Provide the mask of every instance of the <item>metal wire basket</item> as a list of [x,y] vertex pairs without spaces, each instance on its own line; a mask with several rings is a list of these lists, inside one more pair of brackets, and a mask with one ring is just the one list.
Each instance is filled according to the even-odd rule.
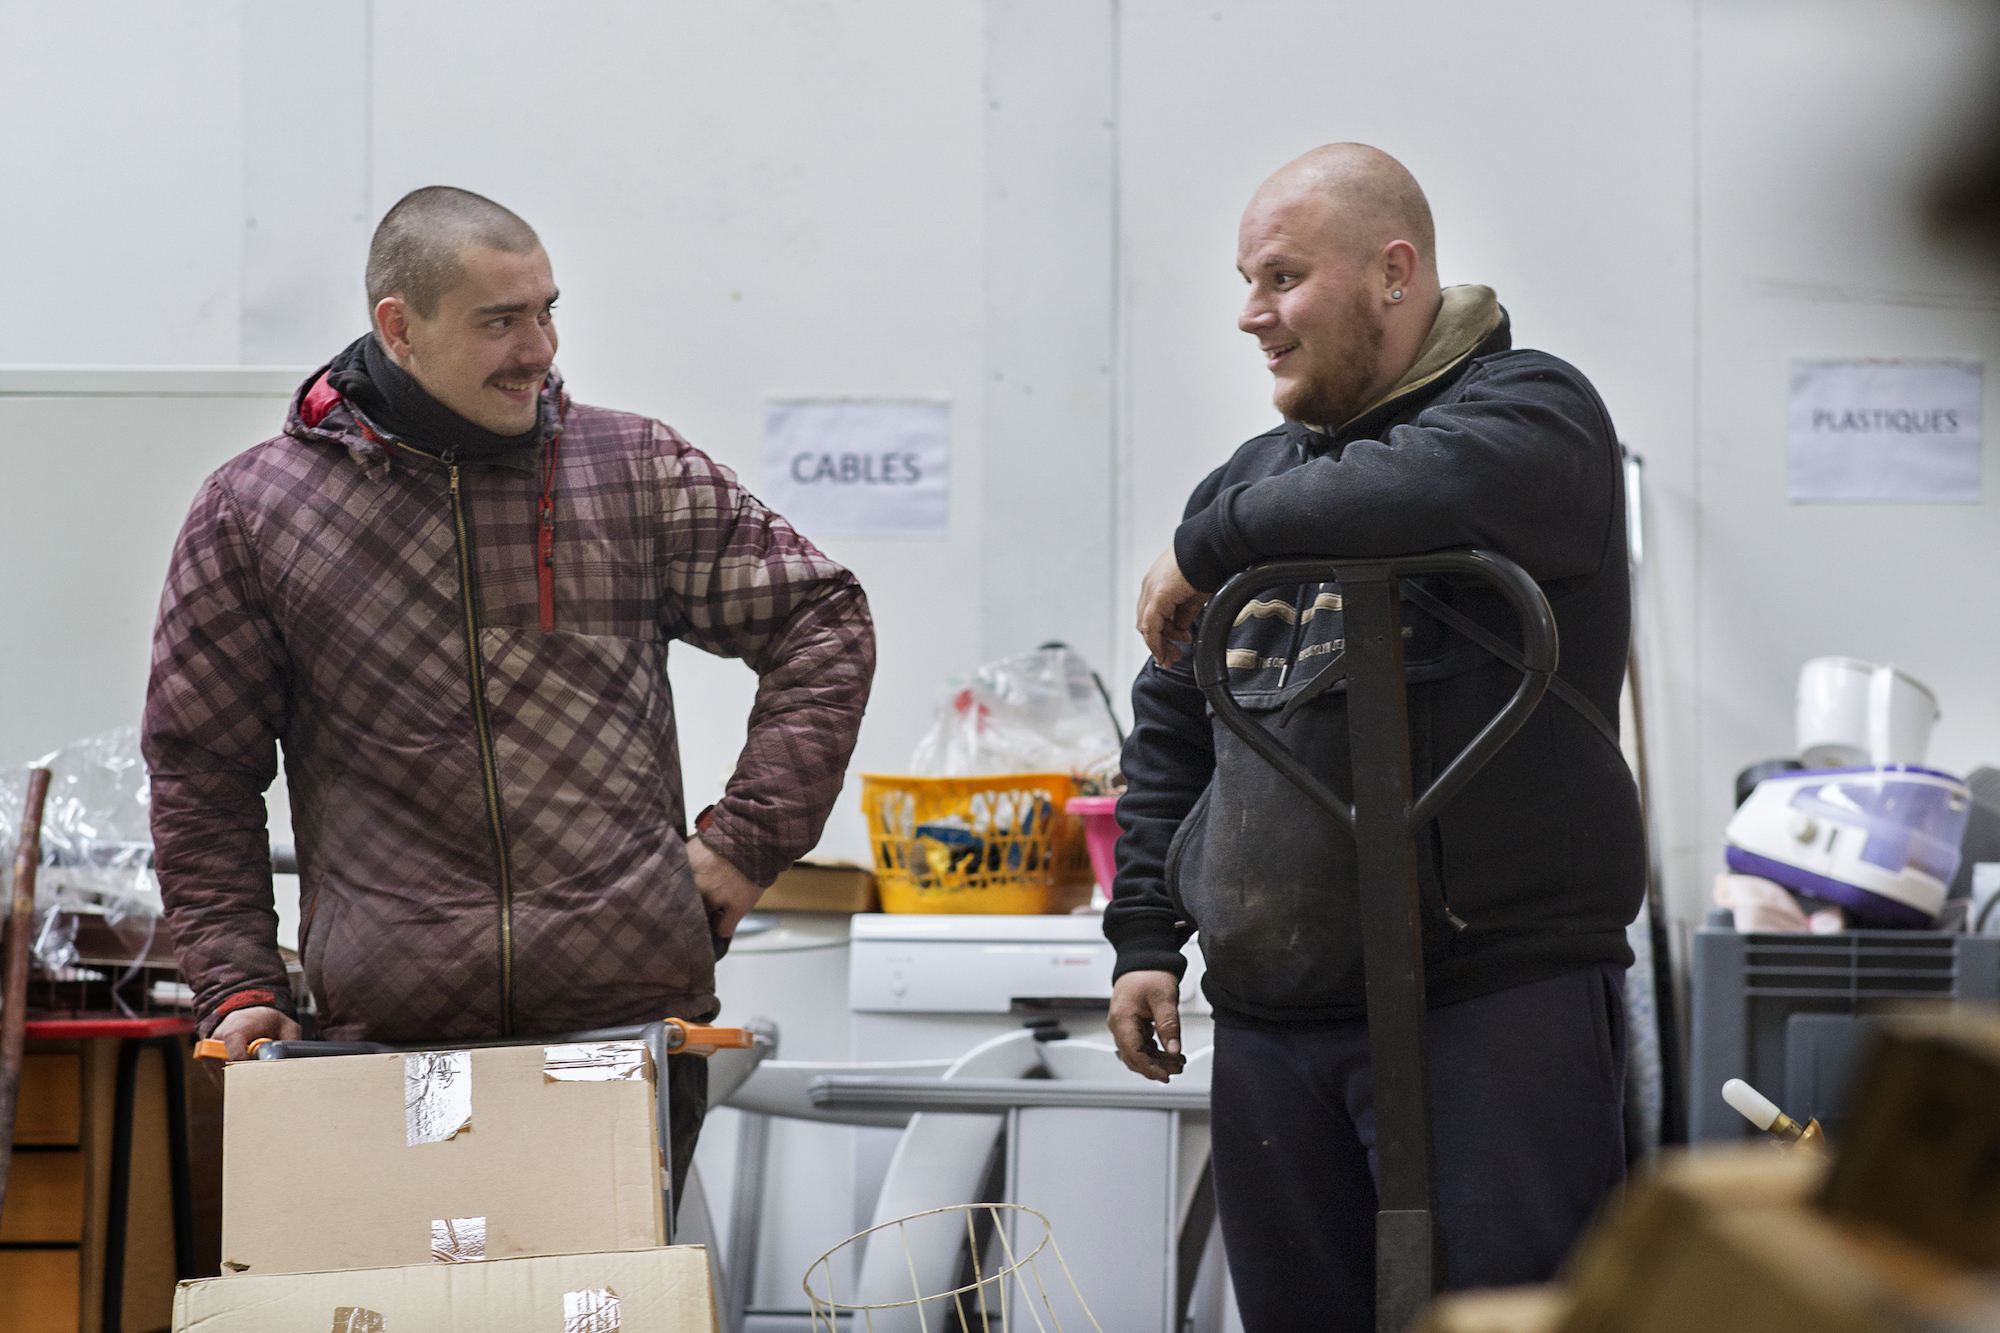
[[[1061,1255],[1045,1215],[1033,1209],[1014,1204],[984,1203],[938,1208],[874,1226],[847,1239],[814,1262],[803,1279],[816,1333],[1006,1333],[1033,1328],[1038,1333],[1064,1333],[1058,1307],[1079,1311],[1091,1330],[1101,1333]],[[864,1246],[899,1244],[910,1275],[909,1296],[875,1290],[838,1295],[834,1281],[836,1269],[862,1268],[855,1260]],[[962,1227],[963,1235],[959,1284],[941,1292],[923,1292],[911,1246],[913,1230],[919,1245],[928,1248]],[[1042,1265],[1052,1264],[1056,1274],[1044,1275]]]

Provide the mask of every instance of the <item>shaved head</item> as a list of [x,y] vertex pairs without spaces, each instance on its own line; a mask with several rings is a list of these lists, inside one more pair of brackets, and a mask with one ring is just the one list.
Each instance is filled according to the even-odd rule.
[[441,299],[465,279],[462,251],[468,246],[481,246],[513,255],[528,254],[541,246],[535,231],[512,211],[478,194],[448,186],[430,186],[409,193],[389,210],[373,235],[366,270],[367,296],[372,311],[385,297],[400,297],[423,319],[435,317]]
[[1324,202],[1326,221],[1344,250],[1357,256],[1371,256],[1393,240],[1406,240],[1415,248],[1419,264],[1434,275],[1436,269],[1434,229],[1428,201],[1416,180],[1398,160],[1376,148],[1357,143],[1335,143],[1316,148],[1287,164],[1265,182],[1253,198],[1253,205],[1311,196]]
[[511,211],[475,193],[434,185],[410,193],[389,210],[376,230],[369,254],[367,281],[375,338],[382,351],[444,407],[498,436],[518,436],[535,428],[540,416],[540,397],[558,345],[553,313],[559,295],[547,255],[533,229]]
[[1317,148],[1278,170],[1254,194],[1239,228],[1237,270],[1251,287],[1237,325],[1256,337],[1274,378],[1274,402],[1288,418],[1320,426],[1338,426],[1381,398],[1418,355],[1441,305],[1430,207],[1413,177],[1394,157],[1366,145],[1342,143]]

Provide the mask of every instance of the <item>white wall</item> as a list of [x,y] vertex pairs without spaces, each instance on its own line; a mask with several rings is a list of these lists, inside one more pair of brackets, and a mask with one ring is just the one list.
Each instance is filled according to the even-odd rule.
[[[941,680],[1046,637],[1070,638],[1120,679],[1138,665],[1129,602],[1198,478],[1271,420],[1267,378],[1235,325],[1234,224],[1260,177],[1316,142],[1362,138],[1401,155],[1431,192],[1446,280],[1490,282],[1514,315],[1517,340],[1567,357],[1594,379],[1648,470],[1649,628],[1661,830],[1677,914],[1698,916],[1736,767],[1788,748],[1791,681],[1800,660],[1829,651],[1896,660],[1938,688],[1946,712],[1933,757],[1950,768],[2000,757],[2000,705],[1990,684],[1993,506],[1790,506],[1783,493],[1785,363],[1794,356],[1990,355],[2000,300],[1992,279],[1925,242],[1910,198],[1972,105],[1993,22],[1971,0],[1668,0],[1507,8],[1470,3],[1324,5],[1313,0],[765,0],[725,5],[604,0],[588,6],[352,0],[297,4],[0,1],[10,49],[0,102],[0,246],[10,255],[14,318],[0,324],[0,363],[313,363],[363,327],[358,271],[369,226],[408,187],[445,180],[495,195],[539,226],[564,289],[562,366],[582,399],[659,414],[757,484],[763,397],[774,394],[947,394],[953,402],[952,536],[945,543],[826,542],[871,589],[884,658],[856,769],[902,767]],[[739,666],[676,655],[691,801],[711,800],[738,741],[752,683]],[[830,828],[827,851],[866,855],[850,791]],[[150,545],[123,566],[143,581],[162,558]]]
[[8,0],[0,9],[7,36],[0,54],[0,252],[5,254],[13,317],[0,322],[0,365],[85,363],[226,364],[238,361],[244,110],[238,79],[243,28],[238,4],[193,0],[47,5]]
[[[367,326],[359,274],[369,232],[382,209],[413,187],[444,181],[489,194],[523,213],[545,238],[562,289],[560,363],[578,399],[661,416],[757,488],[762,478],[762,398],[790,394],[944,394],[952,400],[951,538],[943,543],[824,541],[869,589],[881,642],[881,669],[854,771],[904,768],[939,683],[982,660],[979,567],[984,408],[982,11],[974,5],[603,3],[561,10],[525,3],[78,5],[57,9],[9,1],[0,20],[26,25],[33,78],[0,80],[10,124],[40,124],[45,136],[6,136],[0,242],[6,253],[47,255],[19,296],[35,316],[0,325],[0,363],[321,362]],[[691,809],[714,800],[741,740],[755,680],[742,666],[683,649],[673,661]],[[825,851],[865,858],[867,846],[852,787],[830,823]],[[165,555],[146,546],[133,578],[156,582]],[[178,515],[187,496],[161,497]]]
[[138,720],[149,671],[151,631],[172,545],[193,495],[210,471],[268,434],[271,415],[282,411],[295,376],[230,368],[169,371],[0,371],[0,472],[16,500],[0,530],[0,555],[17,576],[0,582],[0,618],[7,652],[0,673],[0,763],[15,764]]

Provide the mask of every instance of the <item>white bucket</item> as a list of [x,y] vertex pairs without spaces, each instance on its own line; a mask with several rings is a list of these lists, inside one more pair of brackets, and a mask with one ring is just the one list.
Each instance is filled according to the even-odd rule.
[[1940,715],[1934,694],[1923,684],[1897,668],[1844,657],[1826,657],[1805,662],[1798,680],[1795,719],[1799,758],[1810,769],[1924,763],[1932,727]]

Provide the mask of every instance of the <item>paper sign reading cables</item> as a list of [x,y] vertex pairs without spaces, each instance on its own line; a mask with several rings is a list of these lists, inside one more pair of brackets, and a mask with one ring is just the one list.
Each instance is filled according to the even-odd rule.
[[486,1232],[486,1217],[480,1217],[434,1220],[431,1224],[432,1244],[431,1244],[433,1262],[463,1262],[483,1260],[485,1256]]
[[772,400],[767,402],[765,480],[759,494],[809,540],[823,537],[945,539],[948,534],[947,472],[949,448],[949,404],[942,401],[902,400]]
[[1792,365],[1789,496],[1792,501],[1979,502],[1981,485],[1981,365],[1974,363],[1881,362],[1799,363]]
[[645,1079],[650,1065],[650,1052],[642,1041],[610,1041],[604,1042],[552,1045],[544,1048],[544,1075],[546,1081],[609,1081]]
[[564,1318],[563,1333],[620,1333],[620,1300],[610,1288],[572,1291],[564,1294]]
[[447,1141],[470,1126],[472,1113],[471,1096],[471,1060],[469,1051],[411,1053],[405,1056],[406,1130],[408,1146]]

